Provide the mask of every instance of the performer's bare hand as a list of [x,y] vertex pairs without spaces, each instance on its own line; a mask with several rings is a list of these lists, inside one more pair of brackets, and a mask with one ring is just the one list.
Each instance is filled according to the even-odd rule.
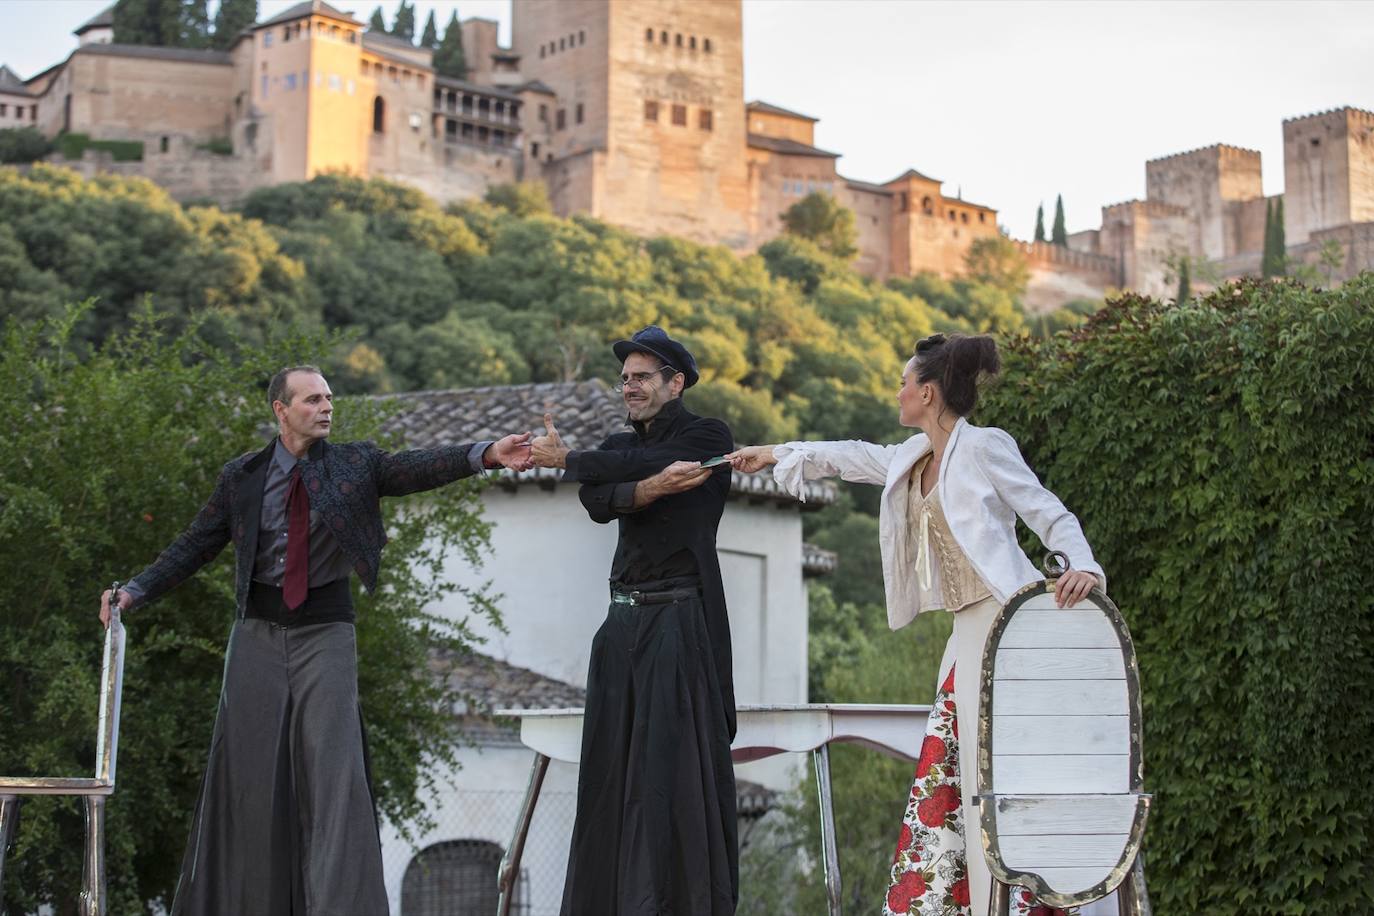
[[535,466],[557,468],[566,468],[566,456],[571,450],[565,446],[554,424],[552,413],[544,413],[545,435],[534,438],[531,444],[531,460]]
[[757,472],[778,462],[773,452],[774,446],[768,444],[760,446],[746,446],[726,455],[734,469],[746,473]]
[[1055,581],[1054,586],[1057,606],[1062,608],[1072,606],[1076,604],[1088,595],[1092,588],[1099,584],[1096,575],[1083,570],[1069,570]]
[[489,467],[502,466],[517,471],[528,470],[534,466],[531,456],[531,433],[506,436],[489,446],[483,455],[483,464]]
[[676,461],[652,478],[656,483],[656,489],[665,496],[687,491],[695,488],[703,483],[711,476],[713,469],[702,467],[700,462],[686,461]]
[[[100,611],[100,619],[103,627],[108,628],[111,620],[111,610],[110,606],[111,590],[107,589],[101,594]],[[127,610],[132,605],[132,597],[125,591],[120,589],[117,607],[120,612]]]

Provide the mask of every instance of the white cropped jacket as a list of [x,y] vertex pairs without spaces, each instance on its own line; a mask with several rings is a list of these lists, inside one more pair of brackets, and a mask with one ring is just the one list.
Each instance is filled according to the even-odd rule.
[[[976,427],[959,418],[951,435],[938,474],[939,495],[949,528],[977,572],[1001,604],[1022,587],[1045,578],[1020,550],[1014,530],[1018,514],[1049,549],[1067,553],[1071,568],[1093,572],[1105,590],[1105,575],[1094,559],[1078,520],[1038,479],[1024,461],[1013,438],[1002,429]],[[907,482],[915,463],[932,448],[928,436],[922,432],[897,445],[878,445],[856,440],[825,442],[791,442],[775,447],[774,479],[796,498],[804,498],[804,480],[836,476],[848,481],[884,486],[878,523],[889,624],[894,631],[910,622],[918,612],[916,570],[905,568],[905,539],[914,536],[908,513]]]

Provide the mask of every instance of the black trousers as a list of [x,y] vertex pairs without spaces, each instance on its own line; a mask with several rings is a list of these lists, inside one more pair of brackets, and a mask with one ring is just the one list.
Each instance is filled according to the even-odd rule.
[[666,604],[631,606],[613,604],[592,645],[574,830],[561,916],[730,916],[738,899],[738,856],[735,789],[728,724],[699,596]]

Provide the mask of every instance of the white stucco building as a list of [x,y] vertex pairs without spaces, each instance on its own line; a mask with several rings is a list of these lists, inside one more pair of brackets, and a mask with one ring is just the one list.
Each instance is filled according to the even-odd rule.
[[[454,561],[445,573],[463,586],[490,581],[504,616],[506,633],[481,621],[474,628],[485,640],[479,657],[446,661],[448,675],[488,709],[581,706],[591,639],[607,613],[607,575],[617,536],[617,526],[592,523],[579,502],[575,484],[560,482],[561,472],[538,469],[518,475],[506,472],[482,494],[486,518],[492,525],[492,552],[479,571]],[[717,541],[731,621],[736,698],[739,703],[804,703],[807,699],[807,604],[803,576],[832,568],[833,556],[803,545],[801,511],[833,502],[834,490],[829,484],[815,484],[803,505],[780,491],[769,475],[735,475]],[[456,711],[475,746],[463,752],[460,771],[437,774],[442,789],[430,803],[437,827],[408,843],[389,827],[382,834],[391,911],[398,916],[495,912],[495,869],[512,831],[533,759],[511,728],[463,710]],[[623,428],[626,414],[619,398],[598,381],[414,393],[401,396],[406,406],[394,422],[411,448],[487,439],[522,430],[542,430],[542,413],[552,412],[564,441],[572,448],[594,448],[607,435]],[[550,766],[523,859],[520,892],[513,912],[533,916],[557,916],[574,811],[576,768],[556,763]],[[793,786],[801,759],[783,756],[738,767],[742,835],[749,816],[763,813],[772,791]],[[467,608],[457,597],[440,612],[465,617]]]

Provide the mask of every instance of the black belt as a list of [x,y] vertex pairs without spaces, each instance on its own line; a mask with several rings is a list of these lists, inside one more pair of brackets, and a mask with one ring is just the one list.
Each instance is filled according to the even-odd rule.
[[612,603],[621,605],[634,606],[664,604],[701,597],[701,583],[698,577],[690,576],[633,584],[610,582],[610,594]]
[[329,583],[308,589],[306,600],[294,610],[288,610],[285,605],[281,588],[254,580],[251,584],[244,617],[268,620],[281,626],[297,626],[333,622],[353,622],[355,617],[348,575]]

